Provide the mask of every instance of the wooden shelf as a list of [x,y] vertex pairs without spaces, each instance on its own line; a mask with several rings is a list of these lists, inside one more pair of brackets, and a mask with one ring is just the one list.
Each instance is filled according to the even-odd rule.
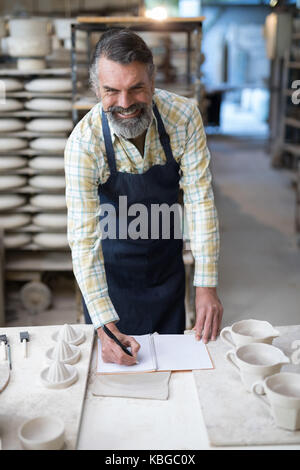
[[127,24],[150,24],[154,25],[170,23],[197,23],[205,21],[205,16],[195,17],[170,17],[164,20],[157,20],[141,16],[104,17],[97,16],[93,17],[89,17],[81,16],[82,17],[77,17],[76,21],[79,23],[108,24],[118,23]]
[[16,254],[16,250],[6,251],[5,269],[7,271],[68,271],[72,271],[72,263],[70,250],[56,248],[54,249],[38,246],[38,252],[34,252],[30,253],[22,252],[23,248],[18,249]]
[[66,233],[67,229],[68,228],[58,228],[52,227],[54,228],[48,228],[39,226],[32,224],[28,224],[30,225],[23,226],[18,228],[8,229],[4,232],[7,233],[31,233],[35,234],[40,233],[57,233],[61,234]]
[[300,68],[300,62],[296,61],[290,61],[289,63],[288,61],[288,66],[289,68],[293,68],[297,69]]
[[61,76],[67,75],[71,76],[71,68],[67,67],[69,68],[49,68],[38,70],[30,70],[26,71],[20,70],[16,68],[0,68],[0,76],[19,76],[24,77],[22,76],[40,75],[44,76],[48,75]]
[[0,159],[2,155],[3,156],[17,156],[21,155],[28,156],[34,156],[38,155],[49,156],[64,156],[64,151],[58,151],[52,150],[48,151],[41,149],[36,150],[34,149],[28,148],[24,148],[24,149],[5,151],[0,151]]
[[68,136],[72,131],[71,130],[69,134],[65,132],[37,132],[29,131],[23,130],[25,131],[7,132],[0,132],[0,138],[5,136],[5,138],[8,137],[24,138],[28,139],[39,138],[67,138]]
[[25,91],[6,92],[5,96],[7,97],[5,98],[24,98],[28,99],[37,98],[60,98],[69,99],[73,96],[71,92],[34,92],[23,90]]
[[0,117],[7,118],[14,117],[25,118],[42,117],[55,118],[70,117],[70,112],[64,112],[66,111],[61,112],[33,111],[29,111],[22,110],[18,111],[14,111],[0,112]]
[[60,209],[53,209],[39,208],[34,206],[30,204],[26,204],[24,205],[14,209],[14,213],[27,213],[31,214],[46,213],[56,214],[57,213],[62,214],[62,213],[66,214],[67,212],[67,207]]
[[33,215],[40,213],[62,214],[67,214],[67,207],[60,209],[51,209],[39,208],[34,206],[30,204],[25,204],[18,207],[12,208],[10,209],[0,210],[0,214],[2,215],[7,213],[8,214],[13,212],[14,213],[34,214]]
[[298,157],[300,157],[300,143],[299,145],[295,144],[292,144],[284,143],[283,148],[284,150],[289,152],[294,155]]
[[300,129],[300,120],[299,120],[295,118],[290,117],[286,117],[285,120],[285,124],[290,126],[296,128]]
[[30,194],[28,195],[42,194],[46,193],[47,194],[64,194],[65,190],[66,189],[59,189],[37,188],[27,185],[29,186],[22,186],[18,188],[11,188],[5,189],[0,191],[0,195],[2,194],[6,194],[9,192],[13,191],[14,194],[18,193],[19,194]]
[[36,169],[26,166],[22,167],[24,168],[12,169],[8,169],[0,171],[0,176],[3,175],[16,175],[33,176],[37,175],[48,176],[64,176],[64,171],[63,169],[59,170],[52,170]]

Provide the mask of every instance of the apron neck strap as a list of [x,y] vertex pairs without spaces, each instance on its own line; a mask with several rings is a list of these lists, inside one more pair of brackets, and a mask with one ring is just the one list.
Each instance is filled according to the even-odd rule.
[[106,114],[102,108],[102,127],[105,144],[107,158],[110,171],[111,174],[115,174],[117,172],[115,158],[115,153],[113,147],[109,125],[106,115]]
[[166,130],[162,120],[161,116],[155,103],[153,101],[153,109],[155,116],[157,120],[159,136],[161,144],[163,148],[168,162],[172,161],[174,159],[173,154],[170,143],[170,138]]

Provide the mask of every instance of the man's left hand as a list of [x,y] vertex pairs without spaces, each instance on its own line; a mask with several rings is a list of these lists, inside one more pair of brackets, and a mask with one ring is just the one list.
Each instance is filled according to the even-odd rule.
[[223,307],[218,297],[217,292],[215,287],[196,287],[196,320],[194,328],[196,340],[202,339],[204,343],[207,343],[210,339],[214,341],[218,335],[221,324],[223,312]]

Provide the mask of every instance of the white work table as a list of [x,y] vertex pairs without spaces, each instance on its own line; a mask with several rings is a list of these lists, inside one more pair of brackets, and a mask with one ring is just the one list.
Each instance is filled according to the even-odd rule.
[[[179,450],[256,449],[275,449],[300,450],[300,445],[260,446],[216,447],[210,446],[203,416],[197,393],[193,372],[172,372],[169,384],[169,400],[156,400],[93,396],[90,385],[88,385],[84,404],[77,448],[81,450],[87,449],[100,450]],[[94,348],[91,365],[91,370],[95,370],[96,364],[95,350]],[[217,348],[221,341],[219,337],[213,346]],[[218,373],[216,368],[213,373]]]
[[[178,372],[172,373],[169,384],[169,400],[157,400],[93,396],[91,386],[96,364],[96,348],[94,343],[90,366],[88,341],[82,349],[84,354],[81,365],[78,366],[81,378],[78,383],[62,391],[48,391],[41,388],[34,389],[43,397],[43,408],[54,414],[57,408],[61,416],[65,412],[66,420],[66,449],[91,450],[172,450],[233,449],[234,447],[214,447],[210,446],[193,374],[192,372]],[[29,357],[26,361],[26,374],[19,378],[18,360],[25,368],[23,359],[18,359],[18,348],[13,343],[13,373],[11,381],[0,395],[0,433],[3,449],[20,449],[13,423],[18,426],[23,419],[40,413],[39,404],[35,400],[36,396],[29,393],[32,379],[30,368],[30,360],[36,348],[32,365],[36,386],[39,372],[43,363],[43,355],[51,343],[50,339],[45,343],[43,337],[48,328],[52,331],[62,326],[36,327],[1,328],[0,333],[16,339],[19,331],[29,330],[32,340],[29,344]],[[238,449],[300,449],[300,444],[272,446],[235,447]],[[85,360],[89,366],[89,374],[85,393],[86,375],[84,369]],[[84,328],[88,337],[91,331],[87,325],[75,325],[79,328]],[[74,405],[68,397],[73,397],[76,402],[76,416],[74,416]],[[218,348],[220,337],[210,348]],[[26,414],[21,407],[21,403],[26,403]],[[20,391],[17,401],[14,387]],[[59,396],[64,397],[64,411]],[[24,386],[20,388],[19,381],[24,380]],[[218,374],[218,367],[211,373]],[[76,438],[74,429],[79,430]],[[50,406],[46,406],[48,399]]]

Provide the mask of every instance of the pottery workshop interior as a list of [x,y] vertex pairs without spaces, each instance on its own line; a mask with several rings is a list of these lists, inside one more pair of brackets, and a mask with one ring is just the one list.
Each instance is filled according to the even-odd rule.
[[[180,464],[186,457],[200,463],[200,450],[233,449],[300,449],[300,0],[0,0],[0,448],[4,450],[105,450],[106,463],[138,465],[151,449],[181,451]],[[122,461],[122,451],[130,451],[132,457]]]

